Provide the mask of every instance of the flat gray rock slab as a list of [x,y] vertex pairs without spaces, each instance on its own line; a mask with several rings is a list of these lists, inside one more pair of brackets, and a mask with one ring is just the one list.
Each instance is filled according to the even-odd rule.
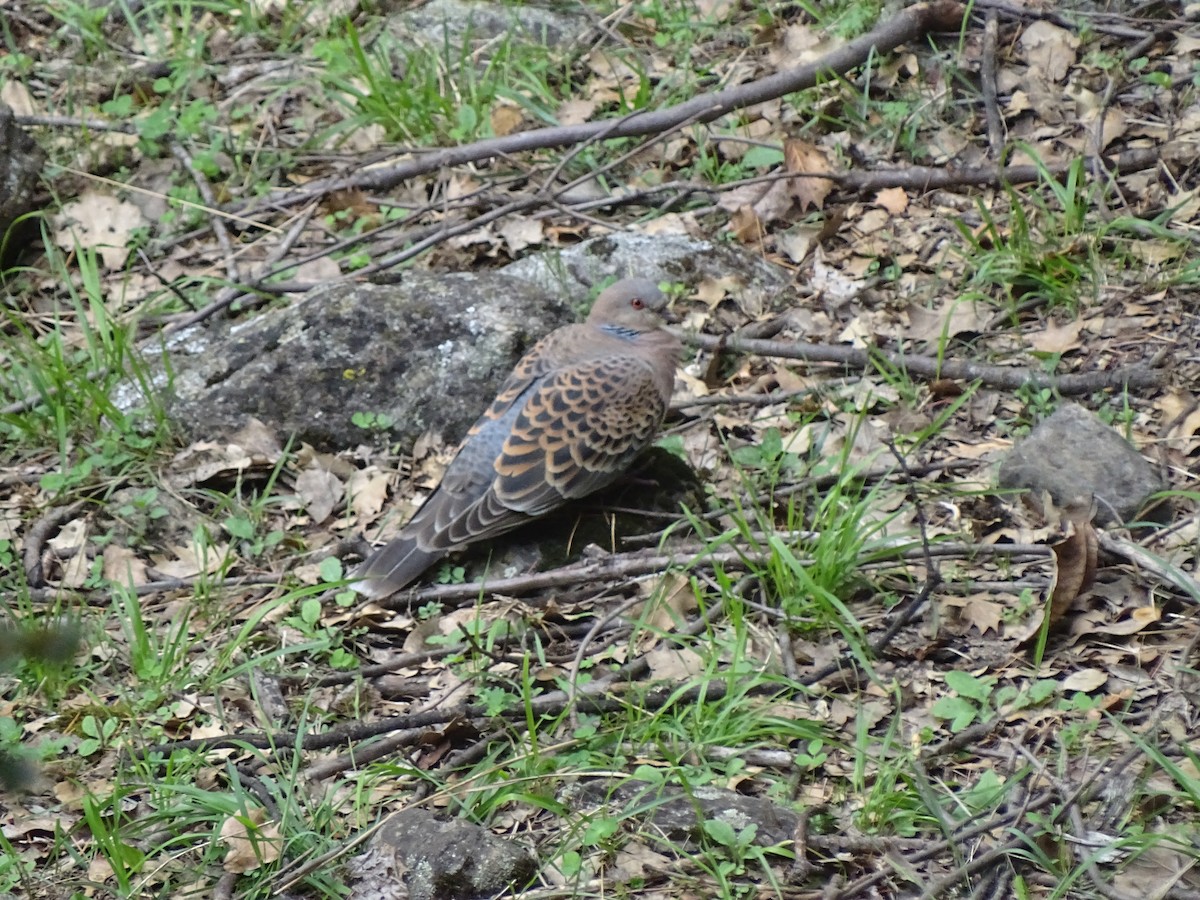
[[584,286],[631,276],[645,277],[657,282],[674,282],[693,286],[707,278],[718,279],[732,276],[741,282],[743,293],[760,295],[758,306],[772,308],[771,299],[789,286],[791,278],[787,271],[733,246],[677,235],[650,235],[634,232],[616,232],[558,250],[524,258],[505,267],[502,272],[533,282],[547,289],[578,293]]
[[[174,377],[167,403],[168,413],[193,440],[231,433],[253,416],[283,437],[291,435],[320,449],[336,450],[368,443],[398,442],[408,447],[424,432],[434,430],[453,442],[462,436],[486,406],[521,355],[544,334],[575,319],[574,299],[551,295],[531,283],[493,272],[438,275],[415,274],[396,285],[341,285],[313,291],[287,307],[267,312],[228,330],[196,328],[176,335],[166,347]],[[364,428],[354,422],[356,412],[386,416],[391,424],[383,428]],[[154,371],[154,382],[165,387],[167,375],[160,365]]]

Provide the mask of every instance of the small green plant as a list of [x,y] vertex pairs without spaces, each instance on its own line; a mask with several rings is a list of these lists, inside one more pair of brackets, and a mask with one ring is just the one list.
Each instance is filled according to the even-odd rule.
[[983,225],[977,232],[960,220],[955,223],[965,243],[963,258],[971,275],[970,287],[979,289],[995,301],[1015,309],[1018,304],[1033,302],[1050,310],[1061,309],[1073,314],[1079,309],[1081,292],[1095,293],[1099,290],[1098,237],[1088,225],[1088,211],[1092,204],[1084,161],[1078,158],[1069,167],[1061,181],[1027,148],[1040,174],[1039,191],[1022,194],[1009,185],[1005,187],[1010,216],[1003,228],[992,209],[977,200],[977,211]]
[[102,719],[90,714],[84,716],[80,723],[80,730],[84,737],[76,748],[76,752],[83,757],[92,756],[106,748],[119,730],[119,722],[114,718],[107,717]]
[[[114,607],[126,637],[130,666],[141,684],[147,688],[182,690],[192,683],[192,676],[189,653],[196,645],[198,637],[192,633],[189,617],[186,612],[178,618],[165,623],[146,617],[143,607],[142,600],[133,589],[114,582],[111,587]],[[162,696],[145,695],[145,701],[155,706]]]
[[1056,392],[1051,387],[1040,387],[1028,382],[1019,387],[1016,392],[1016,396],[1023,404],[1022,414],[1013,430],[1015,434],[1026,433],[1031,428],[1052,414],[1056,408],[1060,399]]
[[320,596],[308,595],[299,598],[293,614],[285,617],[284,621],[293,627],[305,637],[314,650],[325,652],[331,667],[342,669],[352,669],[359,664],[357,657],[342,645],[344,639],[341,631],[333,626],[326,626],[321,624],[324,613]]
[[946,685],[954,691],[954,695],[942,696],[931,708],[932,715],[949,721],[949,728],[955,734],[978,722],[985,721],[1001,711],[1013,711],[1033,706],[1040,706],[1058,690],[1058,683],[1053,680],[1037,680],[1025,689],[1010,685],[997,688],[997,679],[989,676],[978,676],[958,670],[951,670],[945,674]]
[[281,544],[286,536],[281,529],[273,529],[261,534],[249,516],[235,515],[226,518],[223,523],[223,527],[230,536],[239,542],[239,553],[248,558],[256,558]]
[[448,562],[444,562],[439,565],[434,580],[438,584],[461,584],[465,583],[466,575],[466,569],[464,566],[455,564]]
[[107,862],[121,897],[133,896],[133,883],[146,861],[146,854],[128,841],[125,832],[129,823],[128,816],[121,804],[128,789],[114,786],[113,793],[106,797],[98,797],[89,793],[82,800],[84,819],[88,826],[96,855]]
[[336,137],[367,125],[381,126],[387,138],[421,146],[465,143],[492,134],[491,115],[499,100],[515,103],[546,123],[552,120],[551,112],[561,101],[553,87],[544,54],[535,54],[508,39],[489,47],[489,54],[483,66],[474,59],[470,31],[456,47],[447,44],[438,49],[401,47],[383,35],[367,48],[354,24],[344,19],[344,32],[332,32],[314,45],[313,52],[326,64],[322,79],[333,101],[345,109],[349,117],[331,129],[328,137]]
[[784,845],[765,847],[756,842],[758,826],[754,822],[738,828],[724,819],[708,819],[703,824],[703,832],[713,858],[701,863],[714,877],[724,897],[756,897],[761,895],[759,886],[749,883],[737,883],[734,879],[741,879],[751,874],[761,876],[779,892],[780,887],[772,867],[772,861],[795,859],[795,854]]

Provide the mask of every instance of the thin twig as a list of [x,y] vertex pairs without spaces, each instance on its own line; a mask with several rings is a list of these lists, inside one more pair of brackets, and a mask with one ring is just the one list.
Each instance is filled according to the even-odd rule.
[[1004,122],[999,110],[997,95],[996,68],[996,56],[998,37],[998,13],[994,9],[988,10],[985,23],[981,67],[981,86],[986,116],[990,158],[998,162],[1002,157],[1004,141]]

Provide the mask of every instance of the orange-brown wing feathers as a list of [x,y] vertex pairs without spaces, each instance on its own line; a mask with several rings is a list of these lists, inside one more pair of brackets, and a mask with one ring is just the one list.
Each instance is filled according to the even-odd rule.
[[586,362],[557,371],[529,394],[495,463],[497,478],[492,489],[504,507],[530,515],[541,515],[568,500],[580,498],[614,481],[654,436],[666,412],[666,402],[657,388],[649,363],[636,356],[615,356]]

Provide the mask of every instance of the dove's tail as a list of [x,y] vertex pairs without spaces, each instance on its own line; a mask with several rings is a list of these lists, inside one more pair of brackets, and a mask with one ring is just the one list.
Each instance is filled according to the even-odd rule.
[[445,556],[446,550],[422,550],[415,539],[399,537],[378,550],[356,569],[352,576],[355,580],[351,586],[359,593],[371,599],[382,599],[406,587],[434,563]]

